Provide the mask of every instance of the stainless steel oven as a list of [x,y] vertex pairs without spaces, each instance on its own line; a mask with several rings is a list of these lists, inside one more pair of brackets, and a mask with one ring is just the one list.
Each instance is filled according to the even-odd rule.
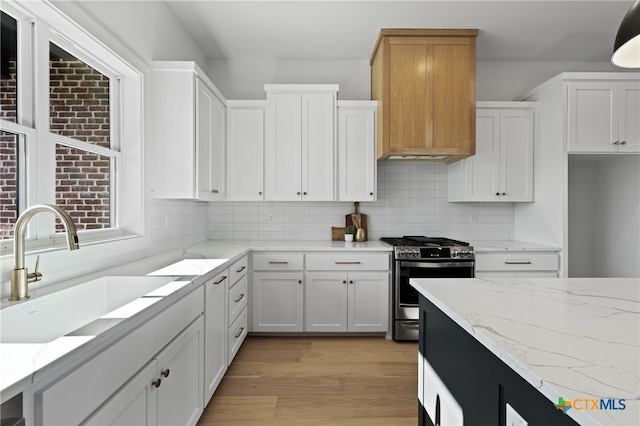
[[394,258],[392,275],[393,293],[392,291],[393,340],[418,340],[419,311],[418,306],[418,292],[409,284],[410,278],[473,278],[475,274],[475,253],[468,243],[444,238],[410,237],[397,238],[381,238],[382,241],[394,246]]

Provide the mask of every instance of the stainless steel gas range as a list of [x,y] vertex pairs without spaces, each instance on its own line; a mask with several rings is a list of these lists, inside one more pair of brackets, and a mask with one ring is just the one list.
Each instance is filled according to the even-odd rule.
[[466,242],[446,238],[418,236],[406,236],[395,238],[381,237],[381,241],[394,247],[394,259],[392,271],[392,288],[393,340],[418,340],[419,317],[418,300],[418,293],[409,283],[410,278],[475,278],[475,256],[474,249]]

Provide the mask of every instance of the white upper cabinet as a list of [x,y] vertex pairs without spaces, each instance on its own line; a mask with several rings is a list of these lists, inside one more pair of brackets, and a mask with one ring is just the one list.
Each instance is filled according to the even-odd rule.
[[338,145],[337,168],[337,201],[376,201],[376,123],[377,101],[338,101]]
[[225,200],[225,158],[224,153],[226,110],[225,99],[196,64],[192,62],[153,62],[153,69],[153,125],[155,133],[154,158],[154,194],[156,198],[193,199],[207,201]]
[[226,199],[230,201],[262,201],[264,197],[264,165],[265,101],[239,101],[227,101],[227,122],[226,165],[226,180],[227,186]]
[[268,201],[334,201],[334,173],[337,85],[265,85],[267,96],[265,147],[264,154],[264,199]]
[[463,160],[449,165],[449,201],[474,201],[485,202],[492,201],[515,202],[526,202],[533,201],[533,177],[534,103],[520,102],[478,102],[476,112],[476,154]]
[[568,83],[568,125],[567,129],[568,145],[568,152],[583,152],[587,153],[608,152],[640,152],[640,81],[576,81]]

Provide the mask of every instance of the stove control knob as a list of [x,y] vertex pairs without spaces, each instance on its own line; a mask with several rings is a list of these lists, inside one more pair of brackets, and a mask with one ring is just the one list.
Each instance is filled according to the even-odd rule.
[[415,249],[411,250],[411,255],[414,257],[419,257],[420,253],[420,250],[418,249]]
[[457,257],[462,255],[462,253],[457,250],[453,250],[452,255],[453,258]]
[[397,254],[399,257],[403,257],[405,255],[406,251],[403,249],[399,249],[397,250]]

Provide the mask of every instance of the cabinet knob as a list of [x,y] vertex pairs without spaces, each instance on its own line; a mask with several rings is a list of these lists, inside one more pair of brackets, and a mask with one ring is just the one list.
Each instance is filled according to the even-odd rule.
[[372,196],[373,196],[373,192],[370,192],[369,195]]
[[261,190],[260,192],[259,190],[258,195],[262,195],[263,194]]
[[503,196],[506,195],[506,192],[502,192],[501,196],[502,194]]
[[355,281],[351,280],[350,279],[349,284],[353,284],[354,282]]
[[154,380],[153,379],[152,385],[157,388],[159,388],[161,384],[161,380],[162,379],[158,378]]
[[627,142],[625,141],[621,141],[620,144],[622,145],[626,145]]
[[345,284],[348,282],[345,280],[343,280],[342,283]]
[[620,143],[620,141],[614,141],[613,144],[615,145],[619,145]]
[[166,378],[167,377],[168,377],[170,373],[170,369],[166,368],[168,369],[163,370],[161,373],[162,376]]
[[501,194],[498,192],[497,191],[495,195],[498,196]]
[[302,284],[302,280],[298,280],[298,284]]
[[301,195],[301,192],[297,192],[297,195]]

